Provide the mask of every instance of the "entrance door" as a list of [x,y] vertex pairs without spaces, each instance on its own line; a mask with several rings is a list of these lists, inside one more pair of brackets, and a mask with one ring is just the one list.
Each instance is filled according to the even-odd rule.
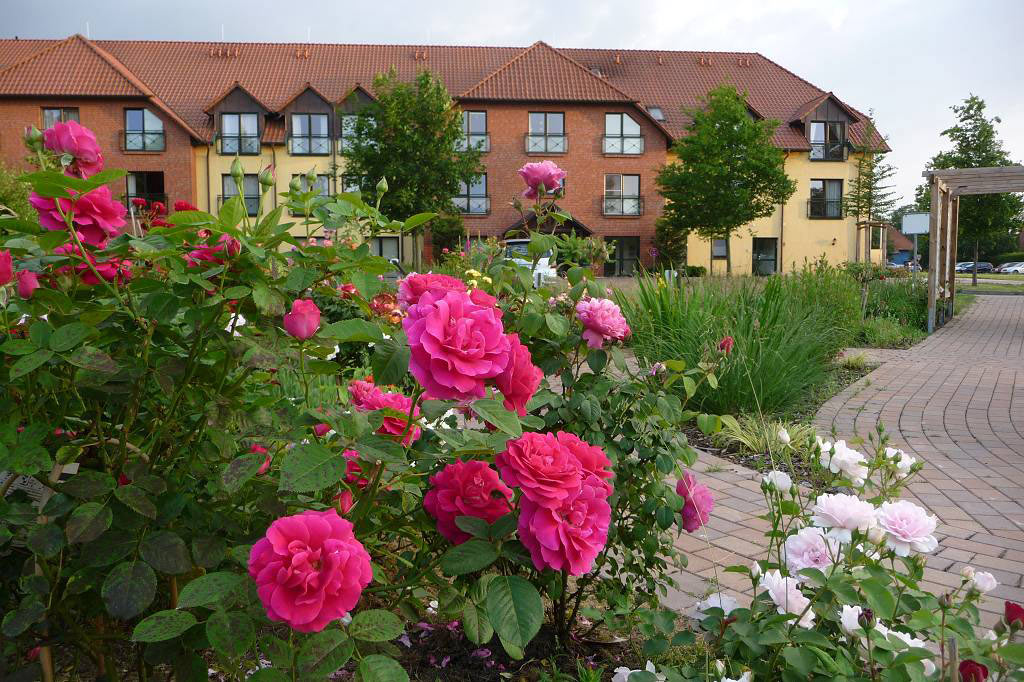
[[605,241],[615,246],[610,260],[604,264],[604,276],[629,277],[633,275],[638,263],[639,255],[639,237],[621,236],[623,237],[605,237]]
[[753,255],[752,273],[756,275],[769,275],[777,273],[777,238],[772,237],[768,238],[754,237],[752,251]]

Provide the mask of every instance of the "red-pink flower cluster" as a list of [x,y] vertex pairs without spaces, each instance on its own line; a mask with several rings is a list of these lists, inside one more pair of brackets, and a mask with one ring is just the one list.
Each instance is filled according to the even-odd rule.
[[512,490],[501,481],[497,472],[483,461],[456,461],[430,477],[431,488],[423,499],[424,508],[436,520],[439,533],[454,544],[460,544],[470,539],[470,535],[458,528],[455,521],[458,516],[469,516],[479,518],[491,523],[511,511]]
[[287,623],[292,629],[302,632],[319,632],[332,622],[345,616],[353,609],[372,578],[371,560],[363,545],[354,537],[352,524],[338,516],[337,511],[332,508],[324,511],[308,511],[277,519],[251,550],[248,567],[250,575],[257,583],[257,593],[270,620]]
[[66,170],[66,174],[87,178],[103,169],[104,162],[100,147],[95,136],[91,130],[74,121],[69,121],[65,123],[57,123],[43,132],[43,141],[44,147],[60,156],[67,154],[75,158]]
[[82,253],[78,246],[72,243],[67,243],[54,249],[55,254],[72,256],[76,259],[76,264],[63,266],[56,269],[57,273],[62,274],[73,272],[77,273],[82,283],[91,286],[99,284],[101,280],[92,272],[94,268],[99,277],[109,282],[120,284],[132,278],[131,261],[119,258],[113,258],[106,261],[98,261],[91,253],[86,252],[84,257],[93,267],[86,263],[81,261]]
[[62,198],[56,199],[41,196],[34,192],[30,193],[29,202],[38,211],[40,223],[46,229],[58,231],[68,229],[62,214],[71,214],[74,227],[81,241],[100,249],[105,248],[108,239],[119,235],[124,227],[126,210],[123,204],[114,200],[109,186],[104,185],[80,196],[69,190],[74,195],[74,199]]
[[591,349],[600,349],[606,341],[619,341],[627,339],[630,335],[631,331],[619,307],[611,299],[591,298],[584,298],[577,303],[576,308],[577,316],[584,328],[582,337]]
[[594,560],[606,543],[611,513],[608,498],[613,490],[610,462],[601,448],[588,444],[569,432],[553,434],[525,433],[521,438],[508,441],[506,450],[496,455],[496,464],[505,482],[520,489],[518,533],[520,541],[528,549],[536,569],[550,568],[579,576],[591,571]]
[[355,485],[362,490],[369,484],[369,480],[362,476],[362,469],[358,462],[359,454],[357,451],[349,449],[343,452],[343,455],[346,460],[346,471],[344,481],[350,485]]
[[414,273],[398,281],[398,302],[401,309],[406,310],[412,305],[418,302],[422,295],[428,291],[451,291],[464,293],[468,290],[466,284],[460,279],[449,275],[428,273],[423,275]]
[[714,506],[714,496],[711,490],[704,485],[697,482],[696,477],[690,472],[685,472],[681,480],[677,481],[676,492],[683,498],[684,504],[681,514],[683,529],[691,533],[707,524]]
[[190,267],[198,266],[203,263],[218,265],[224,264],[228,258],[233,258],[241,252],[241,244],[239,240],[226,233],[220,235],[215,244],[197,247],[186,255],[186,261]]
[[[409,411],[412,407],[412,399],[402,393],[381,391],[371,380],[353,380],[349,386],[350,394],[354,408],[363,411],[374,411],[384,409],[389,409],[406,415],[405,417],[385,416],[377,433],[382,435],[402,437],[402,444],[406,446],[420,438],[421,432],[420,427],[413,424],[406,434]],[[420,410],[418,405],[413,412],[413,419],[418,420],[420,416]]]

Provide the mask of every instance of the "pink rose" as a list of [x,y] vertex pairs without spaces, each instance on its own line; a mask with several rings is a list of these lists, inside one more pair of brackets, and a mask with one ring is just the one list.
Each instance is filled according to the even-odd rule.
[[308,511],[278,519],[271,524],[266,533],[252,548],[249,561],[249,574],[257,582],[257,593],[270,620],[287,623],[292,629],[302,632],[319,632],[329,624],[347,615],[355,606],[372,577],[370,557],[361,543],[354,537],[352,524],[338,516],[337,511],[332,508],[324,511]]
[[441,274],[421,274],[413,273],[398,281],[398,302],[402,310],[406,310],[410,306],[416,304],[425,292],[442,292],[451,291],[463,293],[467,290],[466,284],[460,279],[452,276]]
[[[104,185],[87,193],[75,196],[74,200],[66,198],[55,199],[42,197],[34,192],[30,193],[29,201],[39,214],[40,225],[49,230],[63,230],[67,228],[60,211],[66,214],[71,213],[73,224],[80,238],[83,242],[102,249],[106,246],[107,239],[119,235],[124,227],[126,210],[124,205],[114,200],[109,186]],[[59,200],[59,212],[56,204]]]
[[344,515],[348,513],[354,504],[354,499],[350,490],[343,490],[336,495],[334,499],[340,514]]
[[503,480],[509,485],[521,488],[524,497],[545,508],[560,508],[565,501],[578,493],[582,483],[582,466],[573,453],[559,443],[555,434],[527,432],[517,439],[508,441],[505,451],[497,454],[495,462]]
[[403,321],[411,352],[409,370],[425,389],[428,398],[464,400],[485,397],[485,380],[493,378],[504,372],[509,362],[509,342],[505,335],[500,318],[494,308],[475,304],[466,293],[448,291],[433,293],[429,292],[422,296],[417,304],[410,306],[408,316]]
[[189,266],[197,266],[202,262],[208,262],[216,265],[224,264],[227,258],[237,256],[241,251],[241,242],[227,233],[220,235],[216,244],[209,246],[203,246],[190,251],[186,256],[186,260]]
[[198,209],[188,201],[180,200],[176,200],[173,205],[174,211],[197,211]]
[[804,527],[796,533],[786,538],[784,545],[784,557],[790,573],[795,574],[806,568],[815,568],[823,571],[834,564],[839,557],[840,543],[836,540],[826,535],[820,527]]
[[566,177],[566,172],[558,167],[555,163],[549,160],[525,164],[518,172],[528,187],[523,193],[523,198],[537,199],[539,195],[539,190],[542,185],[546,192],[553,192],[559,188],[561,180]]
[[578,576],[586,574],[591,570],[594,560],[606,543],[611,513],[605,490],[601,486],[592,484],[596,479],[590,479],[591,483],[584,484],[576,495],[563,501],[560,506],[553,508],[541,506],[524,496],[520,501],[520,511],[518,527],[519,539],[528,550],[538,571],[548,568],[558,571],[567,570],[571,575]]
[[483,290],[474,288],[469,291],[470,300],[474,303],[481,306],[495,308],[495,312],[500,319],[503,315],[503,311],[496,307],[497,299],[484,291]]
[[423,504],[427,512],[436,519],[438,532],[454,544],[460,544],[470,539],[470,535],[458,528],[454,520],[460,516],[472,516],[492,523],[511,511],[512,490],[502,482],[495,470],[482,461],[456,461],[430,477],[431,488],[424,497]]
[[284,314],[283,325],[286,333],[299,340],[306,340],[315,335],[320,325],[320,310],[312,300],[306,299],[297,299],[292,302],[291,312]]
[[2,250],[0,253],[0,286],[3,286],[9,283],[14,279],[13,264],[11,252],[8,250]]
[[582,440],[574,434],[560,431],[556,435],[558,442],[576,457],[581,466],[583,473],[597,479],[598,483],[606,490],[606,495],[610,495],[613,491],[613,487],[609,480],[614,477],[610,461],[602,448],[588,443]]
[[326,423],[319,423],[313,426],[313,432],[318,438],[322,438],[328,434],[331,429],[330,425]]
[[339,294],[342,299],[347,299],[352,297],[358,295],[358,291],[354,284],[350,283],[344,283],[338,287]]
[[75,121],[69,121],[65,123],[57,123],[43,132],[44,146],[58,155],[68,154],[74,157],[74,161],[68,168],[69,174],[76,174],[83,178],[87,178],[103,169],[104,162],[100,147],[93,132]]
[[350,381],[348,388],[353,406],[359,409],[376,409],[364,407],[376,399],[383,392],[374,384],[372,376],[364,380],[356,379]]
[[263,475],[268,471],[272,463],[272,457],[269,453],[268,449],[258,444],[254,444],[249,448],[249,453],[254,454],[262,454],[266,455],[264,462],[262,463],[257,471],[257,475]]
[[676,492],[683,498],[684,504],[681,512],[683,529],[691,533],[707,524],[714,506],[714,496],[711,490],[702,484],[697,483],[696,478],[691,472],[686,472],[681,480],[677,481]]
[[543,372],[532,363],[532,357],[528,348],[520,342],[518,334],[513,333],[507,335],[509,342],[509,362],[504,372],[495,378],[495,385],[504,397],[503,403],[506,409],[517,412],[520,417],[527,415],[526,406],[537,390],[543,377]]
[[[101,279],[111,282],[122,283],[132,278],[131,262],[123,259],[113,258],[107,261],[99,262],[91,253],[86,252],[84,257],[95,269]],[[68,256],[74,258],[75,264],[58,267],[56,273],[63,274],[74,272],[78,274],[82,283],[90,286],[97,285],[100,281],[86,262],[81,262],[81,251],[75,243],[67,243],[54,249],[55,254]]]
[[[403,414],[403,417],[391,416],[385,416],[377,434],[400,437],[406,433],[409,412],[412,407],[412,399],[400,393],[390,392],[385,393],[378,390],[361,407],[356,404],[356,408],[366,411],[389,409]],[[418,405],[413,412],[413,425],[403,439],[402,444],[406,446],[419,439],[422,430],[414,423],[420,418],[420,410]]]
[[933,534],[937,526],[937,519],[921,507],[908,500],[898,500],[894,502],[883,502],[877,510],[877,524],[886,533],[886,544],[900,556],[908,556],[911,550],[923,553],[931,553],[937,548],[938,542]]
[[30,299],[36,289],[40,286],[37,275],[33,272],[26,270],[21,270],[16,273],[17,283],[17,291],[19,296],[24,299]]
[[587,298],[579,301],[576,306],[577,316],[584,328],[582,336],[591,349],[600,349],[605,341],[624,340],[630,336],[631,331],[618,306],[609,299]]
[[370,481],[361,475],[363,470],[358,462],[359,454],[357,451],[349,449],[343,452],[343,455],[346,460],[346,471],[344,479],[345,483],[356,486],[361,489],[366,487]]

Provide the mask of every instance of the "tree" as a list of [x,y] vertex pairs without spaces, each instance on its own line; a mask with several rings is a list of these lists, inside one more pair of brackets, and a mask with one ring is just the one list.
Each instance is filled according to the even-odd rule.
[[[845,198],[846,214],[855,216],[857,223],[887,220],[898,199],[892,189],[893,185],[887,183],[895,173],[895,167],[885,162],[886,153],[882,138],[877,131],[870,113],[865,128],[863,141],[855,147],[855,152],[860,154],[857,161],[857,175],[851,183]],[[870,260],[870,253],[865,249],[865,261]]]
[[[996,124],[1002,122],[999,117],[986,118],[984,99],[972,94],[961,104],[950,107],[957,117],[957,123],[940,133],[952,142],[954,148],[936,154],[926,166],[930,169],[972,168],[1014,165],[997,135]],[[1012,242],[1015,235],[1019,235],[1024,218],[1024,202],[1018,194],[997,194],[965,195],[959,198],[958,236],[958,251],[960,244],[973,246],[974,257],[973,284],[977,284],[977,263],[982,246],[990,257]],[[918,187],[918,203],[927,211],[930,207],[930,186]]]
[[[706,239],[728,239],[734,231],[758,218],[769,216],[795,192],[796,184],[785,173],[783,152],[773,144],[773,134],[779,121],[755,119],[741,96],[733,86],[723,85],[710,91],[701,106],[687,113],[692,120],[684,136],[674,144],[672,150],[678,160],[663,167],[657,177],[659,192],[668,200],[660,226],[663,243],[671,242],[669,237],[674,231],[680,240],[693,232]],[[727,271],[731,273],[731,257],[727,250]]]
[[421,72],[412,83],[400,81],[395,70],[374,79],[375,99],[360,111],[355,121],[352,142],[346,153],[345,175],[361,178],[361,189],[364,196],[376,199],[378,180],[387,179],[388,190],[380,199],[380,210],[386,215],[406,217],[425,211],[449,215],[443,232],[451,237],[451,216],[461,223],[451,198],[459,194],[460,183],[469,181],[484,171],[478,149],[459,149],[463,135],[462,114],[451,98],[443,83],[429,72]]

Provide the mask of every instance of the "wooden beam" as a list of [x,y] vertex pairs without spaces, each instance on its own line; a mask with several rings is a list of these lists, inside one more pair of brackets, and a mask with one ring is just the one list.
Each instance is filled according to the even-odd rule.
[[1009,166],[1002,166],[982,167],[955,169],[934,169],[923,171],[922,176],[927,178],[936,177],[944,179],[957,177],[970,174],[987,175],[1003,173],[1024,175],[1024,165],[1013,165]]
[[928,306],[927,330],[930,334],[936,330],[936,301],[938,282],[939,245],[939,218],[938,214],[939,202],[939,193],[942,186],[941,179],[930,175],[929,180],[931,187],[931,198],[929,224],[929,257],[927,302]]
[[951,231],[951,242],[952,246],[951,255],[951,265],[948,275],[948,282],[946,286],[948,294],[947,311],[946,315],[948,319],[952,318],[954,310],[954,302],[956,285],[955,264],[957,262],[958,244],[958,227],[959,199],[955,196],[951,202],[950,210],[952,222]]

